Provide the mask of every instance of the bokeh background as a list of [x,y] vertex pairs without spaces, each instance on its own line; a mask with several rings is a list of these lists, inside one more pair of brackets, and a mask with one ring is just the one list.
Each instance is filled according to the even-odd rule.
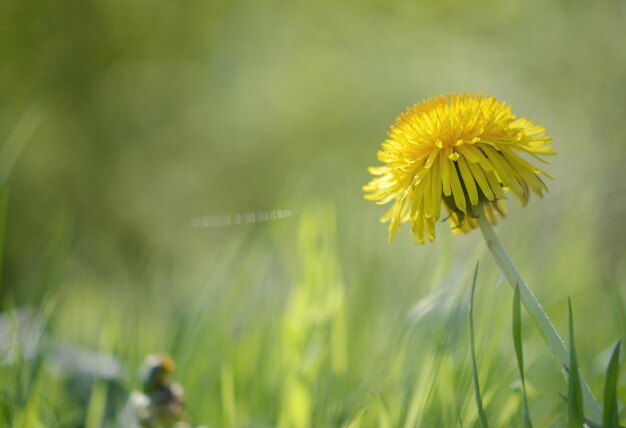
[[[482,92],[511,103],[514,112],[546,125],[559,154],[547,169],[555,178],[546,197],[522,209],[510,201],[510,216],[496,228],[511,255],[560,331],[567,333],[567,297],[572,299],[580,365],[599,398],[611,346],[626,335],[626,178],[626,4],[622,1],[373,1],[90,1],[3,0],[0,6],[0,168],[2,230],[0,413],[3,423],[30,426],[112,426],[127,394],[141,382],[136,370],[149,352],[168,352],[178,363],[175,379],[186,388],[190,421],[212,427],[433,426],[478,426],[472,390],[467,315],[470,276],[480,260],[476,323],[478,361],[487,413],[495,426],[521,426],[521,399],[511,336],[511,291],[486,253],[479,233],[453,238],[446,223],[439,224],[437,242],[415,247],[405,227],[391,246],[379,218],[386,210],[363,200],[361,191],[388,128],[402,110],[426,98],[448,92]],[[557,395],[568,388],[527,318],[524,337],[531,414],[537,426],[561,426],[566,419],[566,403]],[[256,213],[256,222],[237,224],[235,214]],[[622,368],[621,399],[626,400],[625,374]],[[112,370],[104,370],[102,359],[116,361]],[[24,317],[27,333],[15,327]],[[265,221],[269,211],[283,218]]]

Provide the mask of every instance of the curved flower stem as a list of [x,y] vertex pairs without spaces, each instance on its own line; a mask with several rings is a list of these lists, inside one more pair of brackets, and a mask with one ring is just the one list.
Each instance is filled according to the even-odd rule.
[[[513,288],[518,284],[522,303],[539,330],[546,344],[566,378],[568,374],[570,357],[567,348],[543,309],[517,270],[500,242],[491,225],[485,216],[483,207],[479,204],[477,220],[487,245],[497,264]],[[598,421],[602,420],[602,412],[599,405],[585,380],[580,374],[585,408],[588,416],[591,420]]]

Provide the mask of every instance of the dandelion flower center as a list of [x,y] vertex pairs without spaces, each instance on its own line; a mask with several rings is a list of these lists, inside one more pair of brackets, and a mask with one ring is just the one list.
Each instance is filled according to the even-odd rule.
[[432,98],[415,105],[399,116],[378,153],[378,158],[384,165],[368,169],[375,177],[363,188],[366,198],[380,204],[394,203],[380,221],[389,222],[390,241],[402,223],[410,222],[412,235],[423,245],[426,236],[431,241],[435,239],[435,223],[440,217],[442,204],[446,210],[453,231],[466,233],[477,227],[472,208],[483,204],[489,221],[495,224],[498,215],[506,215],[504,201],[507,192],[511,192],[523,206],[528,202],[531,191],[541,197],[547,188],[540,175],[550,178],[548,174],[530,162],[529,157],[545,163],[543,156],[555,154],[547,144],[552,139],[545,135],[545,128],[525,118],[516,118],[510,107],[492,97],[470,94],[450,94]]

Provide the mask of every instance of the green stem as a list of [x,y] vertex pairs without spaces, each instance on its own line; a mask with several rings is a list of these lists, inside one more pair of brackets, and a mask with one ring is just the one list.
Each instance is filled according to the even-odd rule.
[[[566,379],[568,375],[569,353],[562,339],[559,335],[543,309],[517,270],[500,242],[491,225],[485,216],[483,206],[479,204],[477,220],[487,245],[501,270],[513,288],[518,284],[522,303],[539,330],[547,346],[551,352]],[[598,421],[602,420],[602,411],[584,378],[580,375],[585,408],[588,416],[591,420]]]

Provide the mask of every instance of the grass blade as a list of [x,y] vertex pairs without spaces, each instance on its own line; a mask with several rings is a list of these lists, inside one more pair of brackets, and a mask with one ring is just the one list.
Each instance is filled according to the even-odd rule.
[[619,373],[619,350],[620,352],[621,341],[618,341],[614,349],[607,368],[605,380],[604,397],[603,428],[619,428],[617,392],[617,385]]
[[6,225],[8,208],[9,190],[9,185],[1,185],[0,190],[0,312],[5,311],[4,303],[3,272],[3,265],[5,244],[6,232]]
[[473,277],[470,299],[469,313],[470,335],[470,340],[472,363],[475,396],[478,413],[481,425],[484,428],[488,428],[488,421],[483,406],[479,383],[475,354],[474,326],[473,319],[473,306],[478,267],[478,263],[477,263]]
[[99,378],[94,380],[91,391],[91,395],[88,404],[85,425],[86,428],[98,428],[103,426],[106,410],[108,386],[105,380]]
[[513,337],[514,345],[522,387],[523,409],[523,415],[524,427],[528,428],[532,428],[532,423],[530,417],[528,406],[526,390],[524,370],[524,365],[522,344],[521,337],[521,309],[519,285],[515,287],[513,303]]
[[568,300],[569,314],[570,351],[570,359],[568,381],[568,427],[573,428],[579,428],[583,427],[585,421],[584,416],[582,391],[576,354],[574,334],[571,300]]
[[8,179],[13,168],[23,150],[34,134],[38,127],[41,121],[41,116],[38,108],[35,106],[26,112],[21,119],[16,125],[0,149],[0,187],[3,187]]

